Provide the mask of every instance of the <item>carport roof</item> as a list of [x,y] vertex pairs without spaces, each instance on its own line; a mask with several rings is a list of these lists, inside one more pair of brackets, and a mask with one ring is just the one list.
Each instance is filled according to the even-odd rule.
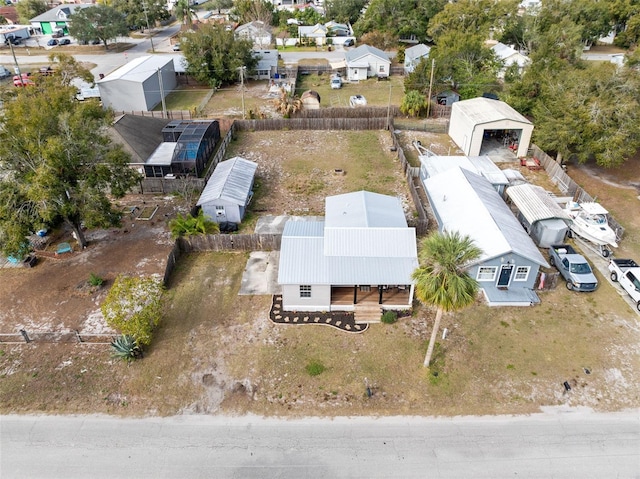
[[529,184],[523,184],[510,187],[506,190],[506,193],[530,225],[537,221],[554,218],[570,221],[570,217],[567,214],[549,194],[541,187]]
[[533,125],[530,121],[505,102],[482,97],[460,101],[453,104],[451,108],[459,110],[464,115],[469,118],[472,123],[477,125],[495,122],[505,120],[509,120],[530,125]]

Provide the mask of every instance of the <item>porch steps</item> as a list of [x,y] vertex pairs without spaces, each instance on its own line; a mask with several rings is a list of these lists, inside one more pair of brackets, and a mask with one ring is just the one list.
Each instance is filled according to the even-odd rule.
[[378,323],[381,321],[382,311],[380,305],[360,305],[356,304],[354,308],[354,318],[357,323]]

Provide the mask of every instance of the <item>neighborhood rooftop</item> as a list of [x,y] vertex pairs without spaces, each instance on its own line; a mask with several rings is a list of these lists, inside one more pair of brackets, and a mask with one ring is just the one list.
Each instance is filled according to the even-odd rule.
[[532,124],[529,120],[506,103],[502,101],[481,97],[471,99],[455,103],[455,107],[467,117],[476,125],[481,124],[495,122],[508,118],[510,121]]
[[125,78],[131,81],[144,81],[152,75],[157,74],[158,69],[164,67],[169,61],[173,62],[173,56],[165,55],[156,55],[152,56],[145,56],[133,59],[121,67],[95,83],[105,83],[111,81]]

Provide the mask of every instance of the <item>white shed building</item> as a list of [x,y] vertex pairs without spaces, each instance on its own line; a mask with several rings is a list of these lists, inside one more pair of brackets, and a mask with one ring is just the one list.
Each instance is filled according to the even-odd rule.
[[453,103],[452,108],[449,129],[449,135],[467,156],[480,156],[483,148],[483,141],[495,138],[509,140],[509,144],[504,143],[505,147],[510,146],[517,157],[525,157],[529,147],[533,130],[533,124],[526,118],[506,103],[502,101],[481,97]]
[[257,163],[238,157],[227,160],[219,163],[207,183],[197,203],[208,217],[219,223],[228,222],[240,223],[244,215],[253,195],[252,191]]
[[161,102],[163,98],[177,86],[177,81],[173,58],[173,56],[155,55],[140,57],[132,60],[97,82],[104,108],[111,108],[116,111],[150,111]]

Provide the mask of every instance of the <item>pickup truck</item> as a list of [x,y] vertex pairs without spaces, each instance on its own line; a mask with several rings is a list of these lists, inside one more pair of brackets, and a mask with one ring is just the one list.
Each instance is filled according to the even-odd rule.
[[640,267],[633,259],[611,259],[609,265],[610,276],[613,282],[618,282],[634,301],[638,310],[640,311]]
[[572,246],[567,244],[560,244],[558,245],[552,245],[549,249],[549,261],[551,265],[556,267],[566,282],[567,289],[577,291],[585,291],[583,292],[593,291],[597,288],[598,282],[588,262],[582,255],[578,254]]

